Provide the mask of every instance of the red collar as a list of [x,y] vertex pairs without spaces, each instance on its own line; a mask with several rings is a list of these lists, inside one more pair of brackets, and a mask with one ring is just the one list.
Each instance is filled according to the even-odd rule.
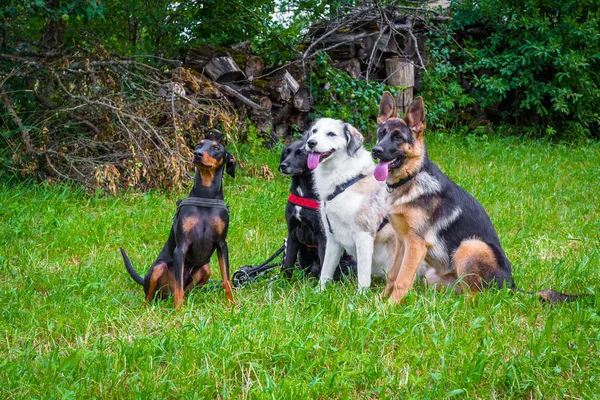
[[306,208],[316,210],[320,209],[319,208],[320,204],[317,200],[306,198],[300,197],[293,194],[290,194],[288,198],[288,202]]

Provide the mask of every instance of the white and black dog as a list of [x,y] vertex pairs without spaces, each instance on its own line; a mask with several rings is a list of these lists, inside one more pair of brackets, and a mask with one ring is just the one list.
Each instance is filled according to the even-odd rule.
[[313,172],[316,192],[320,199],[320,210],[322,222],[327,238],[326,252],[320,277],[321,288],[332,279],[335,268],[344,249],[356,259],[359,291],[369,288],[371,283],[371,274],[385,277],[391,265],[396,248],[396,242],[392,228],[387,222],[388,209],[385,184],[376,180],[373,175],[375,165],[370,153],[362,147],[363,138],[359,131],[351,125],[339,120],[321,118],[315,122],[305,135],[306,148],[309,152],[307,165]]

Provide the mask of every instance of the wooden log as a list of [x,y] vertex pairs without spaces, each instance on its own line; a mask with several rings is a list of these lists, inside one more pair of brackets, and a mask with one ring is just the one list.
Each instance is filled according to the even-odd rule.
[[258,77],[262,75],[264,68],[264,62],[261,57],[256,56],[252,56],[247,59],[244,71],[246,75],[247,79],[251,80]]
[[294,95],[293,102],[293,107],[298,110],[304,112],[309,112],[313,104],[313,100],[310,93],[305,87],[299,89],[297,93]]
[[357,79],[361,76],[361,65],[359,60],[353,57],[352,59],[339,62],[335,66],[335,68],[342,70],[348,73],[352,78]]
[[409,59],[402,57],[394,57],[392,58],[386,59],[387,84],[391,86],[398,86],[406,88],[403,91],[399,92],[396,98],[396,104],[401,114],[404,114],[413,99],[413,88],[415,84],[414,71],[414,66]]
[[209,61],[204,68],[204,73],[216,82],[230,82],[245,79],[245,76],[237,64],[229,54],[219,57],[215,57]]
[[278,125],[283,123],[288,117],[292,108],[289,103],[274,103],[271,112],[272,120],[274,125]]
[[387,78],[387,83],[392,86],[414,87],[414,65],[408,59],[401,57],[392,57],[385,60]]
[[297,82],[289,72],[284,70],[284,71],[272,76],[268,76],[262,79],[256,79],[252,81],[252,86],[254,91],[270,97],[277,102],[289,102],[298,91],[300,87],[299,83]]
[[407,111],[409,106],[413,99],[413,87],[408,87],[403,90],[398,92],[396,99],[396,104],[400,115],[404,115]]

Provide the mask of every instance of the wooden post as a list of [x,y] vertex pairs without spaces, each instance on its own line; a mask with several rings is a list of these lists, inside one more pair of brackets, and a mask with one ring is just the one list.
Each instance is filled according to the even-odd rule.
[[399,92],[396,98],[396,104],[401,115],[404,115],[413,99],[414,75],[414,66],[409,59],[401,57],[395,57],[386,59],[387,84],[391,86],[400,86],[404,87],[404,90]]

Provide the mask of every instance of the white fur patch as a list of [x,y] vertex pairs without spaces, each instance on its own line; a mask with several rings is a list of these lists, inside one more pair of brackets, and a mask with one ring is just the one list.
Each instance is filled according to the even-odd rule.
[[422,196],[438,193],[442,190],[440,183],[433,176],[426,172],[420,172],[413,178],[414,180],[408,192],[397,198],[395,200],[393,204],[397,206],[404,204],[409,203]]
[[427,233],[425,238],[429,246],[426,258],[427,262],[435,267],[439,271],[446,272],[450,271],[450,257],[446,247],[439,236],[439,232],[447,228],[458,219],[462,212],[461,208],[455,208],[449,216],[437,221]]

